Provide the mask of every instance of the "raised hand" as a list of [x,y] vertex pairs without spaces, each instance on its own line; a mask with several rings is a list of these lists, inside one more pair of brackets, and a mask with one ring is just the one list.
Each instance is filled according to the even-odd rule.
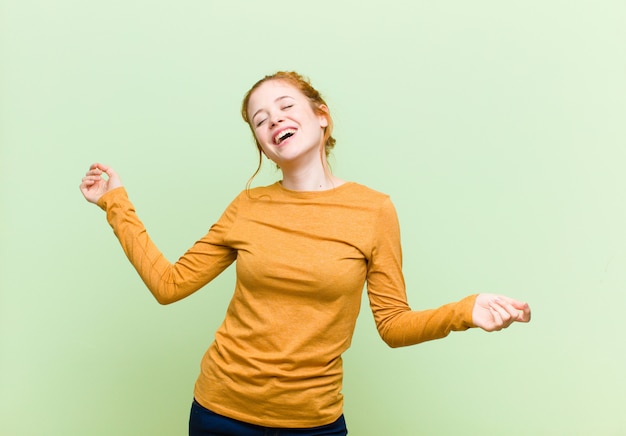
[[531,312],[528,304],[504,296],[489,294],[479,294],[475,303],[472,314],[474,324],[479,327],[488,332],[500,330],[509,326],[515,322],[529,322],[531,317]]
[[[104,194],[118,187],[123,186],[119,177],[113,169],[105,165],[97,163],[95,163],[90,166],[89,170],[83,178],[79,188],[87,201],[95,204],[100,198]],[[105,179],[102,174],[107,174]]]

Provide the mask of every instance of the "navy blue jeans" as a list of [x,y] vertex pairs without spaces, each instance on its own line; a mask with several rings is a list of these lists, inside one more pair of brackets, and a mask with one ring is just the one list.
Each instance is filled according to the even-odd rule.
[[203,407],[194,400],[192,405],[189,424],[189,436],[344,436],[348,433],[343,415],[334,423],[318,427],[290,429],[265,427],[243,422],[222,416]]

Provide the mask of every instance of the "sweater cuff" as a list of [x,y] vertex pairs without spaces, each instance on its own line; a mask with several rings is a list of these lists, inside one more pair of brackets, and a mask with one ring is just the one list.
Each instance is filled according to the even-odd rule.
[[467,326],[467,328],[472,328],[476,327],[473,321],[473,310],[478,294],[473,294],[459,301],[459,305],[461,306],[462,319],[463,325]]
[[99,207],[105,211],[120,198],[128,198],[127,193],[124,187],[122,186],[109,191],[101,196],[96,203]]

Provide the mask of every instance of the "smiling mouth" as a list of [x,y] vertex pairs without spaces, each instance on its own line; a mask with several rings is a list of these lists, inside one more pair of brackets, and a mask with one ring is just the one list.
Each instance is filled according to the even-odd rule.
[[278,135],[274,137],[274,143],[277,145],[281,144],[284,141],[292,136],[296,133],[296,129],[286,129],[278,134]]

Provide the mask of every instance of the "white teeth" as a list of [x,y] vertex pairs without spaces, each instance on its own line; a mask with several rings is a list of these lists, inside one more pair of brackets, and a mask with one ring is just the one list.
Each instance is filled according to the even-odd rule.
[[274,137],[274,143],[278,145],[279,144],[284,140],[286,136],[290,134],[292,135],[296,133],[296,129],[288,129],[284,130]]

